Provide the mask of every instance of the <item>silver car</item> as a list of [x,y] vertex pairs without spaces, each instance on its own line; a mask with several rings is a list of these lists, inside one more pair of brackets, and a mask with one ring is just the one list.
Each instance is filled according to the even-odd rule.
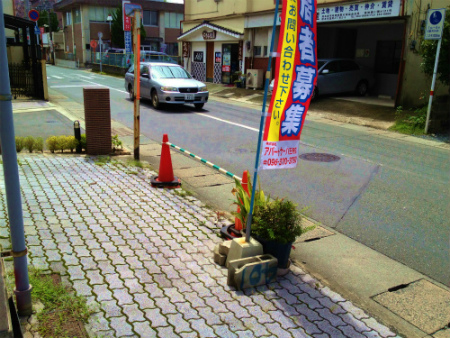
[[314,99],[320,94],[332,94],[354,92],[360,96],[365,96],[374,84],[374,79],[373,72],[361,66],[353,60],[349,59],[318,59],[318,77],[316,87],[313,96]]
[[[313,93],[312,100],[316,99],[318,95],[356,92],[357,95],[364,96],[368,93],[369,89],[374,85],[374,79],[373,72],[361,66],[351,59],[318,59],[318,77],[316,86]],[[272,92],[274,85],[274,80],[272,80],[269,86],[269,91]]]
[[[156,63],[148,62],[142,62],[140,65],[140,97],[150,99],[154,108],[157,109],[163,104],[184,104],[189,103],[194,105],[196,109],[202,109],[205,103],[208,101],[209,93],[205,84],[194,79],[183,67],[174,64],[157,62]],[[131,99],[135,99],[134,80],[134,65],[129,68],[125,76],[125,88],[129,93]]]

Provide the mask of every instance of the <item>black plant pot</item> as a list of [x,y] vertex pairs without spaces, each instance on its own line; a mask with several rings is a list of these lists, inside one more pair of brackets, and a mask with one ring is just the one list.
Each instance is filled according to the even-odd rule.
[[260,238],[254,236],[255,239],[262,244],[264,254],[270,254],[278,259],[278,268],[283,269],[287,268],[289,265],[290,251],[291,253],[292,245],[293,243],[284,244],[270,240]]

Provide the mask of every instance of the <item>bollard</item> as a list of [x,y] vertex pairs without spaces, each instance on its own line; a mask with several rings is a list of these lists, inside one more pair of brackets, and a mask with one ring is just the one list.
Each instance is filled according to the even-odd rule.
[[75,122],[74,120],[74,134],[75,138],[78,142],[77,143],[76,149],[76,153],[80,153],[82,152],[81,139],[81,134],[80,123],[77,119]]

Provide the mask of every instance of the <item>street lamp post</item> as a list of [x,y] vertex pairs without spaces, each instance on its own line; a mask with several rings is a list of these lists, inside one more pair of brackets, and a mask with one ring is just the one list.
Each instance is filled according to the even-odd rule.
[[107,17],[107,21],[109,22],[110,34],[111,45],[112,47],[112,43],[111,28],[111,23],[113,19],[112,15],[110,13]]

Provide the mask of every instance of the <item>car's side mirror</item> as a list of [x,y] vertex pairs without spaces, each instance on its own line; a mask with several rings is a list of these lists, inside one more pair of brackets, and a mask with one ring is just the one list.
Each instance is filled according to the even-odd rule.
[[321,74],[329,74],[329,70],[327,69],[323,69],[325,70],[322,70]]
[[140,75],[142,76],[140,77],[149,78],[149,74],[148,73],[144,73]]

